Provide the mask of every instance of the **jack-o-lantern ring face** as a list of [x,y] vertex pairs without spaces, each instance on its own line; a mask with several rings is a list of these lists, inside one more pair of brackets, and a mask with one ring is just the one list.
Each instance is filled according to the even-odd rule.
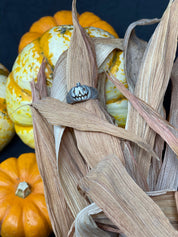
[[72,104],[79,102],[85,101],[91,99],[96,99],[98,94],[97,91],[97,89],[92,87],[88,87],[87,85],[81,85],[80,83],[76,83],[78,84],[75,87],[71,88],[71,89],[68,93],[66,98],[67,102],[67,103]]
[[88,87],[84,85],[82,85],[79,83],[77,83],[76,87],[73,87],[71,91],[71,95],[73,99],[77,101],[81,101],[89,99],[91,97],[91,93]]

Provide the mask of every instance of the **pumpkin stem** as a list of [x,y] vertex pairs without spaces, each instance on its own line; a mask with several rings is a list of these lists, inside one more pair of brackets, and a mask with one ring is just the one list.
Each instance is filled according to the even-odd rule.
[[21,182],[17,185],[19,186],[17,187],[15,195],[21,198],[25,198],[31,193],[31,189],[29,184],[26,182]]

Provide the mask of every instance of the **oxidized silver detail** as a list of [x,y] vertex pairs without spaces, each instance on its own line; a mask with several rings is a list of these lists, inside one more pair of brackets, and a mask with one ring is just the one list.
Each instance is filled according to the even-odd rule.
[[75,87],[71,88],[66,97],[66,99],[67,103],[72,104],[80,102],[86,101],[90,99],[96,99],[98,95],[97,89],[92,87],[90,87],[86,85],[81,85],[80,82],[78,82]]

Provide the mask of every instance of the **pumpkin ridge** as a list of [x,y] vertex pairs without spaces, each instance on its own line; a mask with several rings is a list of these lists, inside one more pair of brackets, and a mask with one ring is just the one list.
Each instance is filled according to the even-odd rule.
[[10,203],[8,207],[7,207],[5,212],[4,213],[3,217],[0,222],[0,227],[4,221],[4,220],[8,214],[11,206]]
[[[11,218],[11,211],[14,215],[14,210],[16,207],[15,202],[13,202],[13,203],[9,205],[8,209],[7,209],[3,218],[2,219],[2,225],[1,232],[3,228],[3,225],[7,224],[6,223],[6,218],[7,220],[10,216]],[[21,203],[22,202],[19,202],[18,209],[20,212],[20,213],[19,217],[18,222],[20,221],[20,227],[23,226],[21,219],[22,220],[21,216],[22,218],[23,209]],[[4,235],[6,233],[3,233],[3,237]],[[25,236],[23,235],[25,234],[21,235],[19,236]],[[24,230],[23,228],[23,232],[24,234]],[[4,230],[3,232],[5,232]]]
[[[91,23],[92,24],[87,24],[87,26],[82,26],[82,24],[80,25],[84,28],[87,28],[93,26],[93,24],[97,23],[101,21],[101,19],[98,19],[98,20]],[[99,27],[95,27],[98,28],[99,28]],[[100,29],[101,29],[102,28],[100,28]]]
[[[41,217],[39,218],[43,217],[42,218],[45,223],[44,227],[46,228],[46,232],[49,232],[50,234],[50,226],[48,222],[46,217],[38,206],[36,204],[34,199],[33,201],[33,196],[30,200],[31,205],[32,205],[36,208],[36,212],[38,213],[37,215]],[[23,211],[23,219],[24,233],[25,231],[25,211]],[[33,193],[30,194],[33,195]],[[43,196],[42,193],[41,195]]]
[[13,184],[16,184],[17,180],[15,180],[13,176],[12,177],[8,171],[10,170],[3,170],[5,169],[1,166],[5,163],[9,165],[10,163],[11,165],[10,161],[13,160],[14,160],[16,165],[17,171],[17,173],[14,171],[16,178],[17,179],[19,179],[19,171],[17,163],[17,159],[14,157],[10,157],[12,158],[9,158],[1,163],[0,166],[0,171],[6,175],[8,176],[8,179],[9,177]]
[[[32,186],[32,189],[35,189],[33,187],[37,184],[41,182],[42,182],[42,180],[39,171],[38,173],[34,175],[35,174],[32,175],[28,174],[28,180],[24,180],[27,182]],[[35,163],[31,168],[31,170],[33,170],[35,166]],[[28,181],[29,179],[29,183]]]
[[[31,172],[33,169],[33,168],[36,163],[36,159],[34,153],[24,153],[20,155],[17,161],[17,165],[19,172],[19,179],[20,183],[22,181],[29,182],[29,176]],[[33,180],[29,183],[32,183],[33,185]],[[26,179],[27,176],[28,178],[28,180],[24,180]],[[25,178],[24,176],[25,173]]]
[[[28,134],[28,138],[31,138],[32,126],[33,125],[26,125],[18,123],[15,123],[14,125],[16,133],[21,139],[25,144],[25,141],[27,141],[27,138],[25,137],[26,138],[22,137],[26,135],[24,134]],[[28,142],[29,146],[32,148],[34,148],[34,140],[30,140],[30,142]]]
[[42,34],[54,26],[55,26],[56,22],[56,21],[53,16],[45,16],[43,17],[42,17],[33,23],[31,27],[30,28],[29,32],[40,33]]
[[[11,196],[12,192],[16,189],[14,187],[14,190],[10,191],[12,190],[7,190],[9,191],[6,195],[6,193],[1,196],[0,199],[0,205],[2,204],[1,201],[2,203],[4,199],[7,201],[7,199],[9,203],[11,203],[10,199],[11,201]],[[4,188],[5,192],[7,188],[5,186]],[[2,193],[2,188],[1,190],[1,195]],[[2,186],[1,185],[1,187],[2,187]],[[12,189],[13,189],[13,188],[12,187]],[[4,197],[5,197],[5,198],[4,198]]]
[[106,104],[109,104],[117,102],[122,102],[122,100],[127,99],[122,95],[120,95],[116,98],[114,98],[107,101]]
[[28,161],[27,163],[28,169],[26,169],[26,178],[23,177],[24,173],[21,173],[19,170],[19,182],[26,182],[30,185],[32,190],[31,195],[34,191],[34,186],[38,183],[42,183],[42,179],[40,175],[38,167],[36,162],[36,158],[34,156],[32,159],[29,166],[29,155],[31,159],[31,157],[32,153],[25,153],[21,155],[20,154],[18,161],[18,169],[20,169],[23,167],[19,164],[22,162],[22,164],[26,160]]
[[13,123],[10,118],[7,111],[6,96],[6,88],[7,80],[9,73],[9,72],[0,62],[0,151],[2,151],[7,144],[8,144],[15,134],[14,127]]
[[55,17],[55,14],[52,16],[54,21],[57,27],[58,24],[57,21]]
[[[54,66],[50,61],[48,58],[48,57],[45,53],[44,49],[41,44],[41,40],[42,36],[36,40],[38,40],[38,41],[40,53],[45,61],[46,63],[46,67],[48,67],[48,71],[51,71],[53,74],[54,70]],[[49,78],[46,76],[46,81],[47,85],[51,83]],[[50,28],[49,30],[44,33],[45,34],[51,30]]]
[[[21,100],[27,101],[25,100],[31,101],[31,92],[27,90],[22,89],[15,80],[13,74],[13,73],[14,72],[10,73],[8,85],[7,83],[7,87],[12,94],[13,92],[13,90],[17,97],[19,97],[23,99]],[[20,109],[20,106],[18,106],[15,110],[16,113],[16,110]],[[6,102],[8,108],[8,103],[6,100]],[[13,121],[12,117],[11,118]]]
[[24,214],[24,206],[23,205],[21,206],[22,212],[22,219],[21,217],[22,221],[22,225],[24,236],[25,234],[25,227]]
[[[34,200],[33,199],[34,204],[38,210],[40,214],[41,215],[42,215],[44,220],[45,220],[46,225],[44,226],[49,226],[48,221],[44,213],[36,204]],[[41,193],[40,196],[43,196]]]
[[40,36],[41,38],[41,34],[40,33],[30,32],[26,32],[21,38],[18,48],[18,52],[20,53],[25,46],[26,46],[33,41],[39,38]]
[[[39,45],[41,53],[41,54],[44,58],[48,65],[49,65],[52,72],[54,71],[54,66],[50,61],[48,58],[49,57],[45,54],[46,50],[44,50],[44,47],[43,47],[41,42],[42,36],[38,39],[39,41]],[[44,33],[44,34],[48,34],[48,32],[52,29],[49,29],[49,30]],[[48,51],[49,49],[49,43],[48,45]]]
[[[83,28],[85,28],[93,26],[93,24],[97,23],[101,21],[101,19],[98,20],[92,23],[85,27]],[[83,27],[82,24],[81,26]],[[99,27],[95,27],[98,28],[99,28]],[[102,28],[100,28],[100,29],[101,29]],[[109,32],[108,31],[108,33],[109,33]]]
[[[11,72],[9,77],[7,81],[6,88],[6,98],[7,110],[10,118],[13,122],[14,124],[15,125],[19,123],[19,115],[20,117],[22,112],[24,116],[28,116],[27,113],[30,115],[30,107],[28,110],[28,107],[31,103],[31,92],[27,90],[22,89],[15,80],[13,74],[13,72]],[[25,119],[25,123],[22,124],[24,125],[29,125],[29,121],[26,121]],[[24,107],[23,108],[23,109],[20,108]]]
[[69,10],[62,10],[57,12],[53,15],[53,16],[56,21],[57,25],[67,25],[72,24],[72,12]]
[[11,175],[5,171],[1,168],[0,167],[0,172],[5,173],[3,174],[7,175],[8,178],[11,183],[12,181],[12,184],[16,184],[16,181],[14,181],[13,177],[9,176]]
[[[0,222],[0,227],[4,221],[9,213],[11,208],[13,207],[14,203],[12,203],[11,199],[12,201],[12,196],[11,195],[13,194],[9,193],[7,197],[6,195],[6,202],[9,198],[9,203],[8,204],[10,205],[7,205],[6,210],[4,213],[2,220]],[[21,205],[19,206],[18,207],[18,208],[22,208],[22,205]]]
[[25,94],[27,94],[25,95],[30,97],[31,95],[31,91],[30,91],[26,89],[22,89],[19,84],[15,81],[13,73],[14,75],[14,72],[12,71],[12,75],[11,79],[13,80],[13,84],[17,87],[18,87],[19,91],[20,90]]
[[33,184],[34,186],[41,182],[42,182],[42,180],[39,174],[33,181]]

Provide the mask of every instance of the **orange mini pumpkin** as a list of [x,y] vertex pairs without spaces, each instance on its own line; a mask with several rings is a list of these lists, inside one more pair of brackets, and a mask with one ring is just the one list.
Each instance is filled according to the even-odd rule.
[[0,233],[2,237],[48,237],[52,229],[45,201],[44,193],[43,184],[38,168],[35,155],[34,153],[27,153],[23,154],[17,159],[13,157],[7,159],[0,164],[0,217],[1,233]]
[[[56,12],[53,17],[51,16],[46,16],[39,19],[38,21],[34,22],[30,28],[29,32],[25,33],[22,37],[19,44],[19,52],[21,52],[23,48],[34,40],[40,37],[43,33],[52,28],[55,26],[62,25],[72,25],[72,12],[67,10],[62,10],[57,12]],[[118,36],[116,32],[112,26],[108,23],[107,22],[102,20],[102,19],[91,12],[85,12],[80,15],[78,13],[78,16],[79,22],[82,27],[94,27],[102,29],[108,32],[117,38]]]

